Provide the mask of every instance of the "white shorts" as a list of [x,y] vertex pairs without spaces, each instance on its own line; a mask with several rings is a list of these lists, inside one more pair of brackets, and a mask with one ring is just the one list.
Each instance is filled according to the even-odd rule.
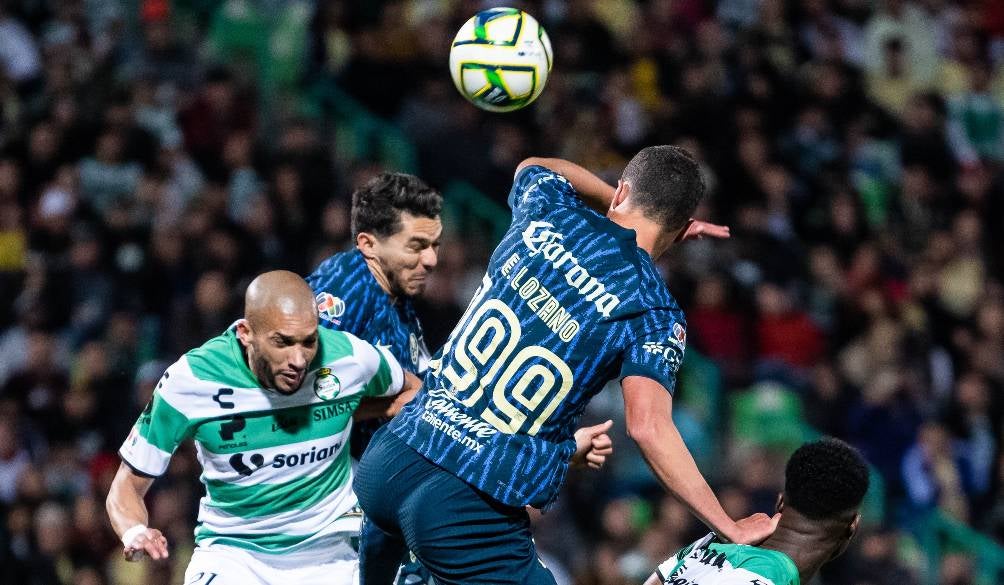
[[274,562],[268,562],[259,555],[238,548],[216,545],[196,548],[185,573],[184,585],[359,585],[358,558],[352,550],[322,563],[296,563],[277,555]]

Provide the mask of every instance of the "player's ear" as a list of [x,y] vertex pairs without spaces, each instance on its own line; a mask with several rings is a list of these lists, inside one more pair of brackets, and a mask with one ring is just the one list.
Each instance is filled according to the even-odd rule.
[[619,206],[627,199],[630,193],[630,184],[618,178],[617,186],[615,190],[613,198],[611,201],[611,209],[617,208]]
[[858,529],[860,523],[861,517],[860,513],[856,513],[852,521],[848,524],[847,529],[843,536],[843,540],[837,544],[836,548],[829,557],[828,561],[835,559],[845,552]]
[[861,514],[857,513],[852,521],[848,527],[848,537],[847,535],[848,542],[856,534],[860,525],[861,518]]
[[239,340],[246,348],[249,344],[253,335],[251,327],[247,319],[240,319],[236,325],[236,334]]
[[372,234],[365,232],[360,232],[356,237],[356,245],[365,258],[372,259],[376,257],[376,247],[378,244],[376,237]]
[[783,512],[784,506],[784,499],[783,492],[779,493],[776,500],[775,512],[779,513]]

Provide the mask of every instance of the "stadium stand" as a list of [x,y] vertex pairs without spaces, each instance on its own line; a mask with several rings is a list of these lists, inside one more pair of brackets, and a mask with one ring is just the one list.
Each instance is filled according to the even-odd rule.
[[[115,452],[170,359],[221,331],[240,314],[237,293],[261,270],[284,267],[305,275],[324,257],[349,245],[348,208],[352,189],[382,169],[415,172],[446,193],[446,240],[421,308],[431,347],[442,342],[478,284],[492,245],[509,219],[505,199],[516,163],[528,155],[559,156],[585,164],[612,180],[641,144],[683,144],[700,159],[711,191],[701,216],[733,227],[730,241],[690,243],[660,265],[689,318],[690,340],[678,394],[677,422],[730,514],[770,511],[795,435],[835,434],[860,448],[875,470],[864,528],[846,556],[827,566],[819,578],[824,585],[1004,583],[1004,229],[1004,4],[990,0],[799,0],[552,0],[517,3],[541,20],[555,45],[556,65],[545,92],[531,108],[501,117],[476,110],[455,93],[445,68],[452,34],[482,3],[465,1],[67,0],[4,2],[0,8],[0,565],[0,583],[80,585],[180,582],[191,545],[199,489],[194,453],[183,449],[148,498],[153,517],[173,545],[170,563],[126,563],[101,506],[118,462]],[[603,473],[574,472],[555,508],[536,518],[536,541],[561,583],[604,585],[641,582],[662,559],[703,532],[679,504],[663,496],[620,426],[615,426],[616,453]],[[587,411],[585,422],[623,418],[618,394],[606,391]]]

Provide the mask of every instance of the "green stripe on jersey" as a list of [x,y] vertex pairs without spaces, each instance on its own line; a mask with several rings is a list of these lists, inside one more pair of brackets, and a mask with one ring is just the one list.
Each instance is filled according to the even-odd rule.
[[[213,544],[222,544],[250,551],[273,554],[283,552],[314,536],[314,534],[292,534],[286,533],[264,534],[246,534],[222,535],[212,531],[202,523],[195,529],[195,540],[197,544],[206,539],[213,539]],[[351,517],[353,514],[349,513],[340,517],[339,520]]]
[[350,475],[349,450],[342,446],[342,451],[323,471],[315,476],[301,477],[287,482],[274,484],[241,485],[233,484],[218,480],[206,479],[205,483],[210,501],[207,505],[231,515],[247,518],[263,516],[310,508],[344,485]]
[[327,402],[266,411],[244,412],[227,417],[203,422],[195,433],[195,438],[208,452],[216,454],[229,454],[258,449],[263,449],[336,436],[343,431],[349,422],[361,399],[360,395],[353,395]]
[[192,350],[185,354],[189,365],[194,375],[201,380],[217,383],[237,388],[258,388],[260,385],[248,367],[234,329],[230,328],[223,334],[208,341],[198,348]]
[[319,327],[319,349],[308,369],[312,370],[330,364],[339,359],[352,356],[354,354],[352,345],[345,333],[341,331],[328,329],[325,327]]
[[378,368],[375,374],[366,384],[364,388],[364,395],[369,396],[380,396],[385,395],[392,382],[392,373],[389,364],[382,351],[377,350],[380,360]]
[[[722,582],[749,583],[748,575],[753,574],[776,585],[800,585],[800,579],[797,567],[792,559],[785,554],[775,550],[746,545],[720,543],[715,538],[709,542],[710,535],[682,549],[675,557],[675,563],[667,567],[671,561],[659,567],[659,571],[664,583],[673,583],[676,578],[682,581],[695,582],[701,581],[700,577],[711,572],[721,575],[718,579]],[[731,573],[735,573],[735,577],[728,578]]]
[[219,535],[207,529],[203,524],[196,528],[195,535],[195,540],[197,544],[202,540],[212,538],[214,544],[222,544],[256,552],[272,553],[281,552],[297,545],[313,535],[307,534],[303,535],[293,534],[263,534],[259,535],[251,534],[245,535],[241,534],[226,536]]
[[150,444],[167,453],[172,453],[181,442],[188,437],[192,427],[189,419],[160,396],[159,391],[155,391],[152,399],[137,421],[136,426],[140,435]]

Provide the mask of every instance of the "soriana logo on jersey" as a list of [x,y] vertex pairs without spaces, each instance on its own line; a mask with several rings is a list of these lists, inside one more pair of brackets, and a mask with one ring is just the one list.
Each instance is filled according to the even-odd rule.
[[330,368],[320,368],[317,372],[314,382],[314,392],[321,400],[331,400],[338,396],[341,388],[339,379],[332,372]]

